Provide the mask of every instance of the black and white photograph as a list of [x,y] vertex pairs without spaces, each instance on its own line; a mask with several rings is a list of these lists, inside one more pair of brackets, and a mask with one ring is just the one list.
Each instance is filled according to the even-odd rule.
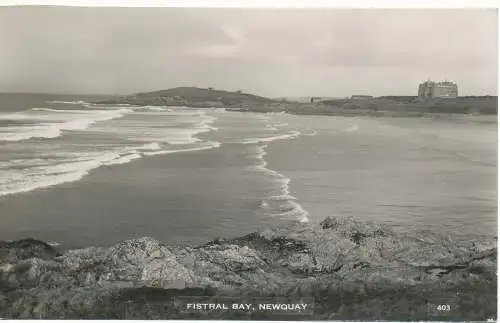
[[411,8],[126,6],[44,5],[0,5],[0,319],[49,319],[324,321],[497,321],[498,153],[498,8]]

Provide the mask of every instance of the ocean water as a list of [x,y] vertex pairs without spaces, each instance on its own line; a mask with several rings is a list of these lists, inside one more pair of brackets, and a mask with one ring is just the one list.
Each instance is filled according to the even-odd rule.
[[473,235],[496,235],[497,209],[496,165],[497,161],[497,124],[495,118],[483,117],[443,118],[439,119],[323,117],[230,112],[220,109],[193,109],[181,107],[148,107],[88,104],[85,99],[26,95],[0,97],[0,240],[30,237],[57,242],[65,246],[109,245],[128,238],[151,236],[168,243],[199,244],[220,236],[229,237],[244,234],[289,221],[318,222],[328,216],[352,216],[362,220],[373,220],[388,224],[397,230],[427,229]]

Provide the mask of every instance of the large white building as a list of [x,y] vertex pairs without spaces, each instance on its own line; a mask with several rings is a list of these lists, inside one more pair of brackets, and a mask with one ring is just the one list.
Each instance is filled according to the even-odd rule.
[[418,90],[418,95],[420,99],[439,98],[456,98],[458,95],[458,87],[455,82],[445,81],[439,82],[435,82],[428,80],[428,81],[421,83]]

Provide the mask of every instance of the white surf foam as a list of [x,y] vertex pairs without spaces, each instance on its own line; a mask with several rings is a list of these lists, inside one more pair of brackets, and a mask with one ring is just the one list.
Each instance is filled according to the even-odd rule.
[[[59,129],[51,127],[43,126],[25,126],[23,127],[19,126],[14,127],[9,127],[5,129],[0,129],[0,141],[20,141],[27,140],[33,138],[52,138],[59,137],[60,133]],[[9,130],[8,132],[4,130]]]
[[303,133],[300,135],[311,137],[317,135],[318,132],[315,130],[310,130],[310,128],[308,133]]
[[302,133],[299,131],[292,131],[291,133],[285,134],[270,137],[256,138],[251,138],[243,140],[241,143],[246,144],[255,144],[267,142],[271,142],[277,140],[293,139],[298,137]]
[[190,144],[203,141],[199,137],[198,139],[197,135],[213,131],[217,131],[219,129],[211,125],[213,123],[218,119],[217,117],[207,116],[204,113],[195,115],[198,117],[203,117],[204,119],[194,124],[194,126],[185,128],[166,128],[161,130],[162,132],[160,137],[154,137],[155,141],[159,141],[168,143],[172,145],[181,145]]
[[44,165],[48,165],[56,161],[55,159],[30,158],[26,158],[24,159],[15,159],[7,161],[0,162],[0,169],[5,168],[12,167],[10,166],[21,167],[26,167]]
[[280,186],[281,195],[271,196],[261,203],[261,208],[269,208],[271,202],[287,202],[280,204],[280,208],[287,207],[284,212],[280,212],[280,216],[297,218],[301,222],[308,222],[308,217],[309,213],[298,203],[296,198],[291,194],[289,186],[291,179],[274,170],[267,168],[267,162],[264,157],[267,154],[266,149],[268,145],[256,146],[256,156],[260,163],[256,165],[249,167],[250,170],[262,172],[270,176],[275,178],[276,181]]
[[358,124],[355,124],[351,126],[344,131],[348,132],[355,132],[359,130],[359,128]]
[[55,100],[51,101],[47,101],[47,103],[60,104],[69,104],[80,105],[84,105],[88,104],[87,102],[79,100],[80,101],[64,101]]
[[268,123],[265,128],[266,128],[266,130],[272,131],[276,131],[279,129],[272,124]]
[[[165,150],[161,150],[161,144],[154,142],[149,144],[133,147],[117,148],[110,151],[65,154],[66,159],[62,161],[57,159],[44,159],[40,158],[34,159],[24,159],[14,160],[0,164],[0,196],[25,192],[80,180],[94,170],[102,166],[108,166],[125,164],[145,156],[151,156],[175,153],[180,152],[197,151],[215,148],[221,145],[219,142],[207,142],[200,146],[188,148]],[[24,166],[24,168],[14,169],[8,167],[13,165]]]
[[219,118],[205,115],[202,111],[193,113],[193,111],[185,113],[176,110],[173,112],[163,112],[157,116],[148,116],[149,112],[141,113],[133,113],[129,118],[110,124],[97,125],[93,129],[101,133],[111,134],[114,136],[121,137],[126,140],[135,141],[142,141],[163,143],[167,143],[171,145],[184,145],[203,141],[197,137],[199,134],[217,130],[219,129],[211,125]]
[[[260,163],[249,168],[253,170],[262,172],[274,178],[276,182],[280,185],[281,194],[268,197],[266,200],[262,201],[261,206],[264,209],[268,209],[271,211],[270,216],[278,216],[282,217],[295,218],[302,222],[309,222],[308,213],[297,200],[295,196],[291,195],[290,188],[290,183],[291,179],[274,170],[267,168],[267,163],[264,157],[267,154],[266,149],[268,144],[257,146],[256,156]],[[303,134],[299,131],[295,130],[288,133],[271,137],[261,138],[251,138],[243,141],[244,144],[256,144],[270,142],[277,140],[283,140],[296,138]],[[286,112],[278,113],[266,113],[265,117],[259,116],[258,118],[265,122],[267,129],[274,129],[278,130],[278,128],[288,126],[288,123],[280,122],[270,122],[273,116],[286,114]],[[318,133],[314,130],[304,135],[309,136],[313,136]],[[272,212],[277,210],[278,213]]]
[[307,211],[303,209],[303,207],[298,203],[294,201],[288,201],[289,203],[293,205],[293,206],[292,210],[282,213],[283,216],[288,217],[296,217],[299,221],[304,223],[309,221],[308,215],[309,215]]
[[[20,161],[16,164],[25,166],[25,168],[15,169],[4,167],[10,165],[3,165],[0,174],[0,196],[25,192],[66,183],[78,181],[88,174],[93,170],[103,166],[107,166],[125,164],[142,157],[140,152],[132,148],[123,148],[120,150],[110,151],[66,154],[66,159],[61,160],[53,159],[37,159]],[[137,148],[151,151],[160,148],[156,143],[137,147]]]
[[216,131],[219,129],[210,125],[215,122],[218,118],[213,116],[206,116],[206,119],[197,124],[195,127],[196,128],[203,130],[203,132],[207,132],[212,130]]
[[[46,120],[54,120],[54,118],[50,118],[49,116],[45,115],[28,115],[23,112],[22,113],[18,113],[0,114],[0,120],[4,120],[21,121],[25,120],[29,121]],[[55,119],[58,120],[60,119]]]
[[284,115],[288,113],[285,111],[281,111],[279,112],[268,112],[264,114],[267,116],[269,116]]
[[34,115],[29,112],[5,115],[0,115],[0,119],[9,120],[16,120],[39,121],[34,124],[17,125],[4,127],[0,128],[0,141],[20,141],[35,138],[55,138],[61,136],[63,131],[85,130],[91,125],[95,123],[122,117],[133,110],[128,109],[84,111],[80,110],[59,110],[53,109],[37,108],[37,111],[52,112],[51,114],[41,115]]
[[147,144],[138,147],[139,150],[157,150],[161,149],[161,147],[159,143],[155,142]]
[[205,150],[217,148],[221,146],[221,143],[212,141],[211,142],[207,142],[203,145],[198,147],[187,148],[183,148],[166,150],[162,150],[151,152],[144,152],[143,155],[148,156],[162,155],[169,154],[184,152],[189,152]]
[[171,145],[183,145],[196,143],[202,141],[201,139],[196,137],[196,135],[206,132],[211,131],[211,129],[205,128],[166,128],[155,131],[150,129],[150,134],[146,135],[143,133],[139,133],[136,135],[128,134],[126,138],[127,140],[136,141],[153,141],[163,143],[167,143]]
[[106,153],[97,158],[83,161],[61,163],[49,166],[39,166],[21,170],[3,170],[0,179],[0,196],[31,191],[36,189],[43,188],[70,182],[78,181],[86,175],[93,169],[100,167],[104,163],[120,157],[118,154]]
[[87,111],[79,110],[63,110],[59,109],[45,108],[32,108],[31,111],[42,111],[51,112],[62,113],[66,112],[71,113],[71,112],[76,113],[84,113]]
[[109,166],[110,165],[114,165],[125,164],[130,162],[136,159],[138,159],[142,157],[140,153],[131,153],[133,154],[128,154],[114,159],[103,163],[103,165]]
[[[219,147],[221,143],[215,141],[205,142],[195,136],[200,133],[217,129],[211,125],[217,118],[212,116],[208,116],[202,111],[185,111],[165,112],[170,115],[160,118],[135,118],[123,119],[108,123],[99,124],[92,128],[94,131],[111,134],[117,141],[111,141],[90,146],[85,144],[72,147],[70,143],[66,143],[62,146],[58,143],[45,142],[47,149],[30,158],[29,157],[0,162],[0,196],[31,191],[37,189],[77,181],[99,167],[125,164],[143,157],[181,152],[191,152]],[[41,108],[25,114],[25,118],[41,115],[49,120],[32,125],[11,126],[0,128],[0,140],[18,141],[33,138],[52,138],[60,136],[63,130],[85,129],[91,124],[99,121],[117,118],[132,111],[128,109],[92,110],[87,111],[75,110],[62,110]],[[166,142],[173,146],[166,148],[162,146]],[[27,148],[31,144],[25,142],[23,147]],[[127,139],[136,144],[127,144]],[[140,141],[148,141],[141,145]],[[164,121],[170,124],[165,126]]]
[[293,196],[288,194],[284,194],[282,195],[275,196],[271,196],[267,199],[271,200],[278,201],[292,200],[296,200],[297,199]]
[[135,112],[140,112],[144,111],[151,112],[172,112],[175,110],[169,109],[171,108],[156,106],[142,106],[135,109]]

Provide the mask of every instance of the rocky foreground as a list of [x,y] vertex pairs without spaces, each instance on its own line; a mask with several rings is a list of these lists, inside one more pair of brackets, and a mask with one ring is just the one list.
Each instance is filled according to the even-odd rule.
[[[60,254],[52,247],[40,241],[29,239],[12,242],[0,242],[0,318],[45,318],[176,319],[184,318],[330,320],[454,320],[463,321],[496,319],[497,278],[496,273],[497,240],[492,238],[477,238],[472,241],[426,232],[399,234],[377,224],[362,223],[349,218],[327,218],[318,225],[298,224],[268,230],[233,239],[219,239],[198,247],[171,247],[149,237],[122,242],[110,248],[96,247],[66,251]],[[199,311],[195,313],[183,311],[173,297],[198,295],[215,300],[223,296],[245,298],[261,296],[314,299],[314,314],[289,314],[266,312]],[[440,304],[449,306],[449,310],[439,311],[434,308]]]

